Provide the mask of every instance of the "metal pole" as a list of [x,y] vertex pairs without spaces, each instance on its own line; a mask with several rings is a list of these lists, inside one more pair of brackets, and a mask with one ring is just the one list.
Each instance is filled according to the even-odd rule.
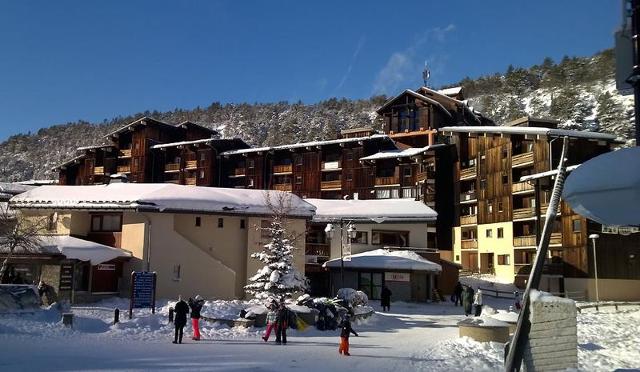
[[340,238],[341,258],[341,288],[344,288],[344,266],[343,241],[343,219],[340,219]]
[[640,0],[632,0],[631,3],[632,34],[633,50],[633,72],[629,80],[632,84],[634,89],[634,103],[635,125],[635,132],[636,146],[640,146],[640,48],[638,39],[640,32]]
[[599,302],[599,298],[598,279],[597,265],[596,256],[596,239],[595,236],[592,240],[593,255],[594,265],[595,286],[596,298],[596,302]]

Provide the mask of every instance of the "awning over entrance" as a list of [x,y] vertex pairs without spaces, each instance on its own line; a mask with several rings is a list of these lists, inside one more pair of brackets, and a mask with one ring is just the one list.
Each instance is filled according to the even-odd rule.
[[120,257],[131,257],[131,253],[122,249],[112,247],[70,236],[53,235],[41,236],[41,244],[38,253],[53,254],[61,254],[70,259],[76,259],[82,261],[90,261],[92,265],[97,265],[114,259]]
[[[403,270],[420,271],[438,273],[442,271],[442,267],[440,265],[430,261],[411,251],[378,249],[357,254],[350,256],[351,261],[344,261],[344,268],[365,269],[396,270]],[[323,264],[323,267],[334,268],[340,268],[341,264],[339,257],[328,261]]]

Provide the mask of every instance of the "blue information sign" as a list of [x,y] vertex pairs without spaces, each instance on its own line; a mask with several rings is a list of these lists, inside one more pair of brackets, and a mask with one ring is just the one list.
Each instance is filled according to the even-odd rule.
[[156,276],[156,272],[132,272],[131,277],[131,288],[130,311],[130,317],[133,308],[151,308],[153,313],[155,309],[155,296]]

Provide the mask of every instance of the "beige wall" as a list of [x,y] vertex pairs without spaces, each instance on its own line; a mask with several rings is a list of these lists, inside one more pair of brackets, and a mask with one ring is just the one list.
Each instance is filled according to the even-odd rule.
[[[599,297],[600,301],[640,301],[640,280],[604,279],[598,279],[598,285]],[[596,301],[595,286],[595,279],[577,278],[564,278],[565,292],[578,292],[577,294],[569,293],[575,297],[583,296],[586,294],[588,301]]]
[[145,249],[146,245],[145,241],[147,232],[147,220],[144,214],[132,212],[125,212],[123,215],[123,223],[121,237],[121,248],[131,252],[133,257],[126,263],[123,269],[123,273],[124,278],[127,283],[127,275],[134,271],[140,271],[145,270],[146,251]]
[[453,262],[460,264],[462,264],[461,243],[461,227],[458,226],[453,228]]
[[[481,254],[493,253],[493,265],[496,277],[506,281],[514,281],[513,230],[513,226],[512,222],[501,222],[503,223],[484,224],[478,225],[478,255],[480,263],[480,268],[487,268],[484,264],[483,257],[488,257]],[[509,265],[498,265],[498,255],[505,255],[509,255]],[[503,238],[498,238],[497,228],[503,228]],[[486,237],[486,230],[492,229],[492,238]]]

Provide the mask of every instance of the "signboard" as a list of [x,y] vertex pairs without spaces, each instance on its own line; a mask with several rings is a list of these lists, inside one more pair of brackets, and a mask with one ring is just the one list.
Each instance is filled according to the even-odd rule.
[[407,282],[410,282],[410,273],[390,272],[385,272],[385,281]]
[[132,316],[132,308],[145,308],[149,307],[152,309],[152,313],[155,313],[155,301],[156,279],[156,272],[132,272],[131,277],[131,293],[129,315],[130,319]]
[[60,267],[60,276],[59,285],[58,289],[62,291],[63,290],[73,290],[73,280],[74,268],[73,264],[62,264]]
[[635,233],[640,232],[640,228],[631,226],[627,226],[607,225],[602,225],[602,233],[611,234],[629,235]]
[[96,267],[98,271],[115,271],[115,264],[100,264]]

